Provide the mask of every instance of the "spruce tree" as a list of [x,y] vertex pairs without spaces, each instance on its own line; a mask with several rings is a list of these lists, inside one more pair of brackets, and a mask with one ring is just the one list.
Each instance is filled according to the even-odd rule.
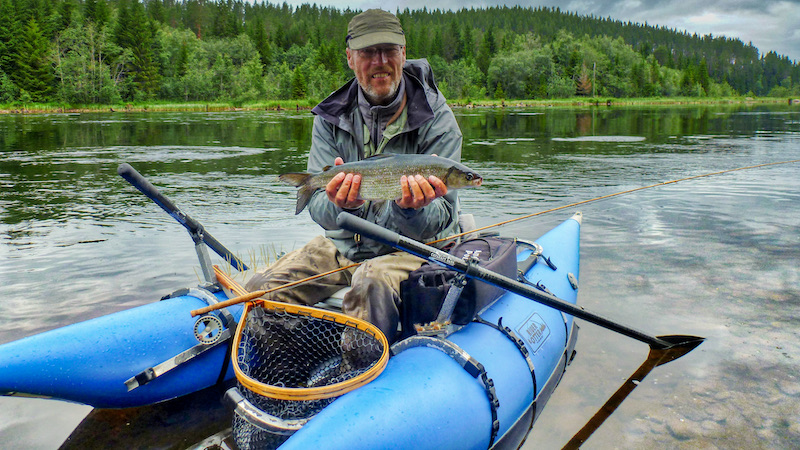
[[87,20],[96,24],[98,29],[107,23],[109,19],[110,13],[109,7],[105,0],[85,0],[84,7],[84,15]]
[[17,48],[18,38],[21,33],[14,6],[11,0],[0,0],[0,17],[3,17],[0,21],[0,70],[11,77],[15,76],[16,70]]
[[[120,1],[117,22],[114,33],[116,43],[124,49],[129,49],[133,55],[128,72],[132,75],[135,87],[146,98],[151,98],[158,88],[159,77],[158,68],[154,57],[153,48],[155,44],[154,30],[148,19],[143,5],[138,0]],[[125,94],[129,97],[136,95],[134,91]]]
[[302,72],[301,67],[294,68],[291,84],[291,95],[292,99],[302,99],[306,96],[308,88],[306,79]]
[[32,100],[41,102],[50,100],[49,96],[54,82],[54,74],[49,58],[50,43],[43,34],[38,24],[34,19],[30,19],[22,34],[18,47],[18,51],[16,59],[17,71],[14,78],[17,86],[29,94]]

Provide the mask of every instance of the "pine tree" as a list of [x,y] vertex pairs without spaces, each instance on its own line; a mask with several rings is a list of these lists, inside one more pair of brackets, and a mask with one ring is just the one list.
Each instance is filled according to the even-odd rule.
[[54,76],[53,69],[48,59],[50,47],[49,41],[44,36],[38,24],[34,19],[30,19],[21,36],[16,60],[17,70],[14,77],[17,85],[21,89],[28,93],[33,101],[48,101],[54,82]]
[[697,76],[699,84],[702,86],[706,93],[708,93],[710,84],[709,71],[708,63],[706,57],[703,57],[700,62],[697,68]]
[[272,56],[272,47],[265,30],[263,20],[259,15],[252,21],[254,22],[249,31],[248,35],[253,42],[259,54],[261,63],[266,67],[271,64]]
[[96,24],[99,29],[108,22],[110,14],[109,7],[105,0],[85,0],[84,7],[84,15],[87,20]]
[[306,79],[302,72],[301,67],[294,68],[291,84],[291,91],[292,99],[300,99],[305,98],[308,89]]
[[505,93],[503,89],[501,84],[498,84],[496,89],[494,93],[494,99],[502,100],[505,99]]
[[[155,43],[154,30],[146,15],[143,5],[138,0],[120,1],[117,22],[114,33],[116,43],[124,49],[129,49],[132,54],[132,60],[130,64],[129,73],[133,75],[133,81],[135,86],[146,98],[150,98],[158,89],[159,77],[158,68],[155,61],[153,50]],[[137,93],[127,91],[126,96],[131,97]]]
[[77,0],[63,0],[58,4],[56,16],[54,18],[55,21],[54,26],[54,32],[57,34],[68,28],[72,21],[74,12],[78,9]]
[[488,28],[484,33],[482,42],[479,48],[478,54],[476,58],[476,62],[478,67],[482,73],[487,74],[491,60],[496,54],[497,50],[494,35],[492,28]]
[[0,70],[10,76],[14,76],[16,71],[17,47],[18,40],[17,37],[21,35],[21,32],[12,0],[0,0],[0,17],[3,17],[0,21]]

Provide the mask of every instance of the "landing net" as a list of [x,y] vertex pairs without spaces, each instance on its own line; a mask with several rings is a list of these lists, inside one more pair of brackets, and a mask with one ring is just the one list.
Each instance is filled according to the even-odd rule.
[[[342,314],[309,307],[260,300],[246,305],[233,345],[234,370],[243,396],[262,412],[282,421],[297,423],[308,420],[341,395],[366,384],[378,376],[388,362],[388,342],[378,328],[364,321]],[[278,444],[289,436],[275,436],[275,432],[238,416],[234,420],[233,433],[239,448],[260,448],[272,446],[266,442],[278,439]]]

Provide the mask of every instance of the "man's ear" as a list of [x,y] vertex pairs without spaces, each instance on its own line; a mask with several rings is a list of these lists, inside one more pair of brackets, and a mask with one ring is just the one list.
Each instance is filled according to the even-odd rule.
[[348,66],[351,70],[355,70],[354,67],[353,58],[354,56],[350,48],[346,48],[346,54]]

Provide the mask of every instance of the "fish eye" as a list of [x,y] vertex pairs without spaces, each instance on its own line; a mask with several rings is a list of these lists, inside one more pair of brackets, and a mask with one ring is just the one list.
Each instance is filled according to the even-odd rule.
[[469,181],[471,181],[474,177],[472,173],[467,173],[466,175],[466,179]]

